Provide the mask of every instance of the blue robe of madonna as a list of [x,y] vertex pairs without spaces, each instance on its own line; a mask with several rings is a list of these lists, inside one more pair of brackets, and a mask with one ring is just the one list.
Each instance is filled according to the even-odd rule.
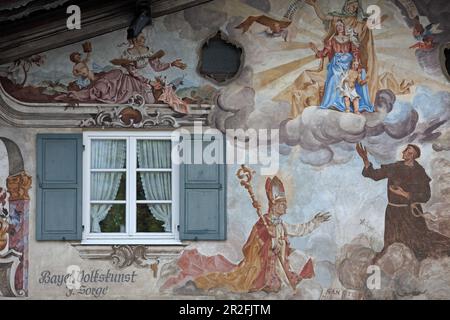
[[[341,84],[341,80],[344,73],[350,70],[353,59],[353,55],[350,53],[336,53],[327,67],[327,78],[325,84],[325,90],[320,109],[336,109],[343,112],[346,110],[344,98],[339,87]],[[357,83],[355,87],[357,92],[360,97],[359,102],[359,112],[374,112],[374,106],[371,104],[367,85],[362,86]],[[366,77],[366,71],[363,69],[361,73],[361,78],[363,81]],[[351,105],[351,109],[353,112],[353,105]]]

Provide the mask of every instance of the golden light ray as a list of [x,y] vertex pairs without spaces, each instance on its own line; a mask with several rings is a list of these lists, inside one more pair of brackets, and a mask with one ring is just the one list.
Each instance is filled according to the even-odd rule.
[[309,6],[305,6],[301,8],[296,16],[295,15],[293,23],[298,30],[301,35],[312,37],[314,39],[318,38],[321,39],[325,38],[326,32],[325,27],[320,19],[318,19],[315,13],[313,8]]
[[[379,33],[374,33],[374,39],[377,40],[388,40],[393,42],[397,42],[394,40],[404,40],[405,36],[405,34],[399,34],[397,30],[388,29],[390,30]],[[414,40],[414,39],[411,34],[411,38],[413,42]]]
[[309,30],[302,27],[297,27],[298,31],[297,35],[300,35],[304,40],[304,38],[309,39],[316,39],[318,40],[314,42],[318,42],[322,43],[325,36],[326,35],[318,35],[314,33]]
[[[297,90],[300,83],[305,81],[309,82],[314,81],[320,83],[324,83],[325,79],[325,75],[324,72],[319,73],[315,72],[311,72],[303,70],[290,84],[275,95],[272,99],[274,101],[290,101],[292,96],[293,90]],[[311,63],[309,69],[317,69],[317,65]]]
[[317,16],[312,7],[306,6],[300,11],[300,12],[298,16],[298,21],[302,21],[304,24],[308,25],[310,29],[312,29],[316,30],[320,32],[326,32],[324,24],[322,22]]
[[284,75],[280,77],[271,83],[270,86],[266,86],[265,89],[258,91],[265,95],[275,97],[279,95],[279,94],[287,89],[291,88],[292,86],[296,86],[299,78],[301,78],[303,73],[307,70],[317,69],[317,61],[313,61],[304,65],[300,68]]
[[393,59],[397,59],[408,60],[414,64],[418,63],[416,57],[414,53],[414,50],[408,49],[391,48],[385,47],[380,47],[378,48],[377,49],[377,56],[382,56]]
[[288,51],[302,49],[310,49],[309,47],[309,43],[305,42],[285,42],[278,44],[277,48],[270,48],[272,52],[273,51]]
[[272,101],[291,101],[292,90],[299,87],[299,83],[305,82],[315,81],[320,82],[324,82],[325,71],[319,72],[312,72],[307,70],[316,70],[318,67],[318,62],[314,60],[313,61],[304,65],[300,68],[282,76],[271,83],[270,86],[266,86],[265,89],[258,91],[267,96],[271,96]]
[[[384,61],[386,64],[395,67],[393,68],[402,66],[406,68],[407,70],[408,66],[415,65],[419,66],[418,65],[418,61],[416,59],[415,61],[404,58],[400,58],[379,54],[378,57],[379,73],[383,73],[383,69],[380,68],[380,62]],[[411,74],[412,73],[411,69],[409,69]]]
[[311,62],[317,59],[314,55],[310,55],[293,61],[285,64],[280,65],[258,73],[255,76],[255,89],[258,90],[262,89],[278,79],[283,76],[294,71]]
[[[378,51],[378,48],[391,48],[396,49],[399,51],[410,51],[409,46],[410,46],[417,43],[413,40],[402,38],[395,42],[388,40],[383,40],[382,42],[378,42],[375,44]],[[405,46],[399,46],[399,43],[401,43]]]
[[[385,68],[383,69],[389,70],[394,73],[397,78],[407,78],[414,81],[416,85],[433,85],[437,87],[442,90],[448,91],[448,84],[446,80],[441,81],[428,77],[423,71],[423,75],[418,72],[412,72],[412,70],[406,66],[401,66],[393,63],[389,63],[385,61],[380,61],[379,64],[381,66]],[[417,67],[420,68],[418,62],[417,63]],[[395,72],[392,71],[395,67]]]

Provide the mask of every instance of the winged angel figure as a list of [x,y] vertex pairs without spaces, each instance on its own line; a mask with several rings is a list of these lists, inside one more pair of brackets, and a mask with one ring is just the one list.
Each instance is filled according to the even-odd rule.
[[289,6],[287,10],[282,19],[278,19],[264,15],[254,16],[250,16],[237,26],[236,25],[236,29],[242,29],[243,33],[247,32],[254,23],[257,23],[261,25],[267,27],[263,34],[271,38],[276,38],[281,37],[285,41],[287,41],[289,33],[288,28],[292,22],[292,18],[296,12],[300,9],[303,0],[294,0]]

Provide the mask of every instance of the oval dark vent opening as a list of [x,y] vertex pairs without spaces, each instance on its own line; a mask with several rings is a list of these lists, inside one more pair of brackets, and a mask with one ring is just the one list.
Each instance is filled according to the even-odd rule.
[[444,74],[450,82],[450,43],[446,43],[448,44],[442,46],[441,53],[441,62],[442,70]]
[[230,41],[222,32],[218,31],[217,33],[206,40],[201,49],[198,71],[204,77],[218,84],[225,84],[233,80],[238,74],[241,68],[243,57],[243,49],[238,45]]
[[449,75],[450,77],[450,48],[446,48],[444,51],[445,59],[445,65],[448,77]]

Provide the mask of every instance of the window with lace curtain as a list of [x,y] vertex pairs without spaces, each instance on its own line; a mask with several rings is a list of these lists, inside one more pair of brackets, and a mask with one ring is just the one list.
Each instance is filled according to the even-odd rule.
[[178,206],[179,168],[171,162],[171,154],[173,139],[170,132],[129,133],[99,132],[85,132],[83,136],[85,149],[84,155],[83,184],[83,243],[112,244],[118,243],[143,244],[170,244],[179,242],[178,229]]

